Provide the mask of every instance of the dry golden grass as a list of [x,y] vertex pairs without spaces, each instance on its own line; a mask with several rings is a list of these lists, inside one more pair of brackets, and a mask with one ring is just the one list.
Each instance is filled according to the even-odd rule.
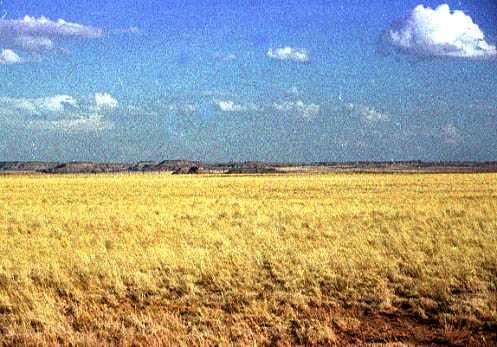
[[132,175],[0,176],[0,344],[169,345],[341,344],[363,328],[365,316],[406,317],[414,322],[440,327],[447,331],[461,330],[480,335],[479,343],[493,343],[491,331],[497,328],[497,176],[493,174],[382,175],[352,174],[300,174],[265,176],[176,176],[152,174]]

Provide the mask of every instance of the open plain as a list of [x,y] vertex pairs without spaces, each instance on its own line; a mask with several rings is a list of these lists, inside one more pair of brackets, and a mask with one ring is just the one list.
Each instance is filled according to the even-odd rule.
[[491,346],[497,344],[497,177],[495,173],[467,174],[388,174],[304,173],[257,175],[221,175],[177,176],[156,173],[49,176],[42,174],[0,176],[0,344],[14,345],[74,344],[83,345],[344,345],[348,344],[441,345],[474,345]]

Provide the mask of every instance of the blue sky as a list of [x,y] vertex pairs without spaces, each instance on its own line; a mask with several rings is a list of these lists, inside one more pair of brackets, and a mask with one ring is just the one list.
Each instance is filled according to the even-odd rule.
[[0,7],[0,160],[57,160],[130,161],[179,158],[213,161],[244,160],[290,161],[400,160],[497,160],[497,4],[493,1],[339,1],[190,1],[86,1],[48,1],[24,2],[2,0]]

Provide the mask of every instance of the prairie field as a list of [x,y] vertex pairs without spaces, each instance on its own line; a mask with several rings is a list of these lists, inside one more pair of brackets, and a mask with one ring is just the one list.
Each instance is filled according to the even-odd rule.
[[229,176],[223,175],[177,176],[153,173],[147,174],[75,175],[0,175],[0,344],[11,345],[261,345],[355,345],[359,344],[426,345],[496,345],[497,322],[497,174],[298,174]]

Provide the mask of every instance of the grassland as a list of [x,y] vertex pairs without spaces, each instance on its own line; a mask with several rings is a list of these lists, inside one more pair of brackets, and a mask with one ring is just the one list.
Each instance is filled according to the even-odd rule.
[[497,329],[497,174],[380,175],[364,174],[301,174],[262,176],[172,176],[164,174],[0,176],[0,344],[158,345],[255,345],[377,343],[495,345]]

